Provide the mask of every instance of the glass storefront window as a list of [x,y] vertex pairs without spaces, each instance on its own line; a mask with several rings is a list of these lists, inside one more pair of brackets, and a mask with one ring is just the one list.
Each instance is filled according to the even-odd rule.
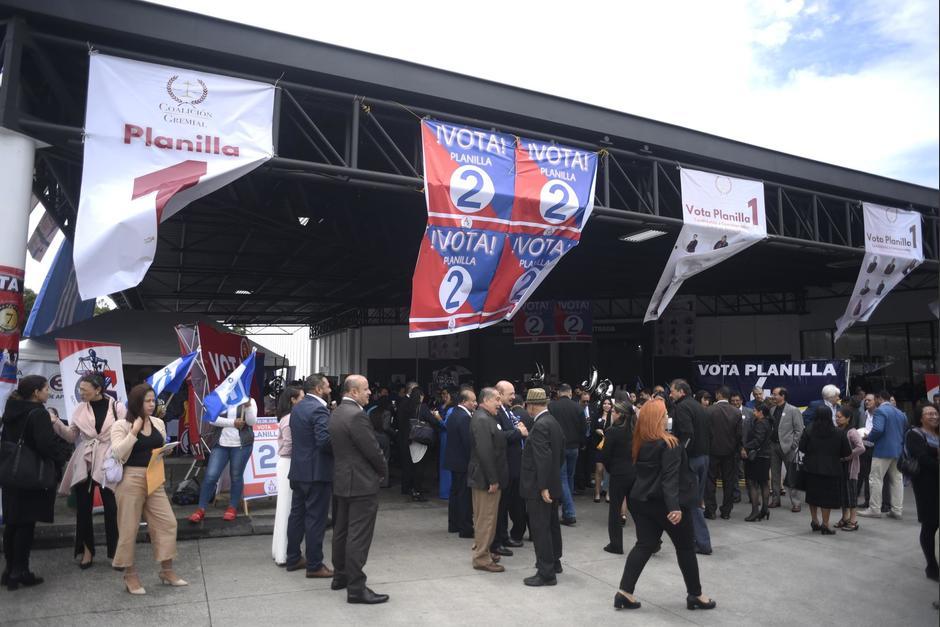
[[832,359],[832,331],[828,330],[812,330],[802,332],[802,350],[804,359]]
[[908,325],[910,341],[910,353],[912,357],[933,357],[934,353],[932,343],[930,323],[918,323]]

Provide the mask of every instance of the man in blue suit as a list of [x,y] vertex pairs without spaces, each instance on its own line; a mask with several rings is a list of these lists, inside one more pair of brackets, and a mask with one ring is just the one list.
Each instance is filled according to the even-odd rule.
[[907,416],[890,403],[891,396],[889,392],[883,391],[876,396],[877,407],[873,414],[872,427],[865,439],[874,443],[872,464],[869,477],[870,491],[870,509],[858,511],[859,516],[881,518],[882,484],[886,475],[890,486],[891,510],[887,516],[900,520],[902,516],[904,490],[902,476],[897,467],[897,461],[901,453],[908,424]]
[[476,395],[472,389],[463,389],[458,396],[458,404],[451,412],[447,420],[446,427],[448,436],[445,454],[445,466],[452,474],[448,503],[449,532],[456,532],[462,538],[474,538],[471,495],[467,480],[467,472],[471,446],[470,425],[470,418],[477,406]]
[[[322,374],[312,374],[304,382],[305,397],[291,411],[290,421],[292,440],[291,468],[288,476],[293,492],[287,534],[287,571],[306,569],[306,578],[333,578],[333,571],[324,564],[322,547],[332,492],[334,461],[329,430],[330,413],[327,404],[331,391],[328,379]],[[305,541],[306,557],[301,557],[300,544]]]

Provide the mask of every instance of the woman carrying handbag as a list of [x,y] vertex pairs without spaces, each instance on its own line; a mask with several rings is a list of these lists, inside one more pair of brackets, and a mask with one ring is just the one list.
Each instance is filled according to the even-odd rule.
[[7,401],[2,420],[3,428],[0,437],[3,446],[0,461],[2,492],[2,508],[4,519],[3,543],[5,554],[5,567],[0,578],[0,585],[5,585],[10,591],[41,584],[44,580],[30,571],[29,563],[36,522],[53,523],[55,493],[55,477],[51,475],[48,488],[16,488],[17,475],[13,470],[14,457],[20,448],[18,461],[22,466],[31,461],[35,470],[42,463],[47,473],[53,473],[56,460],[56,442],[49,415],[44,406],[50,392],[47,379],[37,375],[28,375],[21,379]]
[[745,475],[751,506],[751,513],[745,519],[748,523],[770,518],[769,508],[770,489],[769,480],[771,449],[770,433],[774,425],[771,420],[771,410],[769,405],[763,402],[757,402],[752,410],[752,416],[746,438],[741,453],[744,464]]
[[126,412],[125,407],[105,394],[105,382],[99,374],[92,374],[81,377],[79,385],[79,391],[82,401],[75,410],[68,425],[57,418],[53,419],[52,425],[57,435],[76,446],[68,463],[59,488],[59,494],[64,495],[74,492],[76,504],[76,530],[74,556],[83,556],[78,566],[83,569],[91,568],[95,552],[95,538],[92,514],[94,489],[99,489],[104,509],[105,532],[108,558],[113,558],[118,539],[118,529],[115,497],[112,489],[105,487],[104,462],[110,455],[110,429],[116,421],[124,418]]

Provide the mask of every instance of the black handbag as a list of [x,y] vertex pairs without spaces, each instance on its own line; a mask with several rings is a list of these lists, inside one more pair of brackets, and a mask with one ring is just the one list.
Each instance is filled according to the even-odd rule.
[[0,443],[0,487],[11,489],[32,490],[48,490],[56,487],[57,479],[55,466],[53,461],[40,456],[30,447],[24,444],[24,437],[32,418],[32,411],[17,442],[7,441]]
[[410,441],[431,446],[434,439],[434,429],[426,422],[418,420],[413,422],[410,429],[409,437]]
[[[919,460],[915,457],[911,456],[907,449],[906,438],[902,450],[897,462],[897,467],[904,476],[913,477],[919,475],[920,469]],[[916,428],[912,431],[919,432]]]

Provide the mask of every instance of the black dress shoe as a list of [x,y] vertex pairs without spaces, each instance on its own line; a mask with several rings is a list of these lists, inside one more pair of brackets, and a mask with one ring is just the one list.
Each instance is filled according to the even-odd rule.
[[347,595],[347,603],[354,604],[378,604],[383,603],[389,600],[389,596],[386,594],[380,594],[374,593],[370,588],[366,588],[360,595]]
[[554,566],[554,570],[556,574],[560,574],[563,572],[563,568],[561,563],[560,560],[555,562]]
[[333,579],[330,586],[331,590],[341,590],[347,588],[347,583],[341,580]]
[[638,601],[631,601],[618,591],[615,595],[614,602],[614,606],[616,610],[625,609],[639,609],[642,604]]
[[504,546],[514,548],[520,548],[525,544],[520,540],[516,540],[510,539],[504,542]]
[[508,557],[513,555],[512,551],[502,546],[499,546],[491,549],[491,553],[502,556]]
[[713,552],[711,548],[706,550],[696,546],[695,551],[697,554],[706,555],[712,555]]
[[557,584],[557,579],[553,577],[554,578],[548,579],[544,579],[537,574],[530,577],[525,578],[523,581],[525,585],[534,587],[547,586],[553,586]]
[[576,518],[572,517],[573,518],[563,518],[560,522],[561,525],[570,526],[575,526],[577,522]]
[[18,581],[19,585],[26,587],[36,586],[44,583],[44,579],[35,575],[33,572],[28,572],[24,574],[19,576]]
[[721,514],[720,515],[721,519],[725,520],[729,520],[730,518],[730,513],[723,513]]
[[705,519],[714,520],[716,517],[714,512],[711,512],[707,510],[703,514]]
[[602,548],[606,552],[614,554],[621,554],[625,553],[621,547],[615,547],[609,544]]
[[687,609],[691,610],[700,609],[707,610],[716,608],[716,602],[711,598],[707,603],[702,601],[697,597],[689,595],[691,596],[687,596]]

